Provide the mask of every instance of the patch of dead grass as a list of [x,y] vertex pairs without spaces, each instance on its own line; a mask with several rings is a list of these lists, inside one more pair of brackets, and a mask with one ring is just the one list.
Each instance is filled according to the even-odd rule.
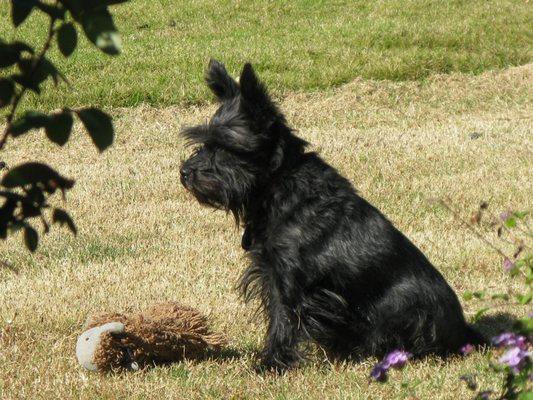
[[[318,351],[307,365],[280,378],[252,374],[253,358],[263,336],[263,322],[252,319],[252,307],[243,306],[233,287],[246,262],[240,247],[240,234],[229,216],[200,207],[179,185],[178,165],[188,154],[178,136],[179,127],[206,119],[213,111],[214,105],[200,108],[140,108],[115,110],[117,139],[114,147],[100,157],[78,127],[72,141],[61,151],[32,134],[11,143],[2,155],[8,165],[34,159],[48,162],[78,181],[66,204],[80,229],[77,239],[57,229],[43,239],[37,253],[31,256],[23,249],[20,236],[0,243],[1,258],[13,267],[0,269],[0,387],[3,398],[281,398],[426,399],[468,398],[469,393],[457,376],[474,371],[482,388],[496,384],[492,375],[487,372],[484,354],[443,362],[430,358],[393,373],[389,385],[367,383],[372,360],[357,364],[328,364]],[[493,210],[531,209],[532,178],[531,89],[533,69],[532,65],[474,76],[464,75],[437,76],[423,83],[396,83],[359,80],[326,92],[290,94],[280,102],[292,125],[330,162],[352,181],[362,194],[378,207],[425,252],[458,292],[484,289],[496,294],[516,285],[502,272],[500,259],[429,200],[448,196],[467,218],[480,200],[488,200]],[[74,356],[75,341],[87,314],[103,311],[139,310],[159,300],[180,300],[210,315],[215,329],[226,333],[241,356],[198,363],[186,363],[134,373],[100,376],[79,369]],[[525,307],[495,302],[495,311],[520,316],[528,311]],[[468,317],[488,303],[478,300],[464,304]]]

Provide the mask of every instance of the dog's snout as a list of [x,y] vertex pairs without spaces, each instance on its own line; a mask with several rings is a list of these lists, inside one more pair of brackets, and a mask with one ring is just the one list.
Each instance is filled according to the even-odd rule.
[[181,167],[180,172],[180,173],[183,178],[187,178],[191,173],[191,168],[185,165]]

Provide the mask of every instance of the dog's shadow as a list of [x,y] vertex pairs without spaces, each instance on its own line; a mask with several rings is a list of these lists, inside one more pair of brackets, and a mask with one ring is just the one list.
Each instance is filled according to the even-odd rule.
[[501,312],[495,314],[482,316],[478,321],[473,324],[473,327],[479,332],[488,340],[497,335],[505,331],[510,331],[517,322],[518,318],[509,313]]

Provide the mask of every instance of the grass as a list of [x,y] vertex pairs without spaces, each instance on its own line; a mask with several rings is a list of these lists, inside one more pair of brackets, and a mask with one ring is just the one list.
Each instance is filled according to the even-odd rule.
[[[255,375],[251,370],[264,333],[264,322],[253,318],[253,307],[243,305],[233,287],[246,262],[240,247],[240,231],[234,227],[231,217],[199,206],[178,183],[178,164],[189,153],[176,134],[181,125],[202,121],[213,112],[214,105],[145,107],[111,109],[116,121],[117,139],[115,145],[100,157],[79,125],[70,143],[61,151],[30,134],[9,143],[2,157],[9,164],[35,159],[47,162],[78,181],[65,206],[72,213],[79,228],[78,238],[56,228],[42,240],[36,255],[28,255],[18,235],[0,243],[1,257],[11,268],[0,268],[0,397],[7,399],[47,399],[51,398],[110,399],[218,398],[231,399],[464,399],[472,397],[459,375],[475,372],[481,388],[495,387],[498,383],[487,367],[486,355],[478,352],[464,359],[455,358],[444,362],[431,357],[408,365],[404,370],[393,372],[387,385],[367,382],[373,359],[358,363],[330,363],[316,350],[306,365],[281,377]],[[392,82],[359,78],[337,88],[287,93],[279,100],[289,120],[307,141],[356,185],[360,192],[379,208],[429,256],[460,296],[466,290],[500,293],[517,285],[502,269],[499,257],[430,200],[448,196],[466,219],[482,200],[488,200],[492,211],[533,208],[532,138],[531,132],[533,64],[473,76],[469,74],[432,75],[422,82]],[[131,373],[102,375],[81,371],[74,357],[75,341],[88,314],[104,311],[140,310],[159,300],[177,300],[196,307],[209,315],[214,329],[225,333],[238,356],[197,362],[188,362]],[[463,303],[469,319],[482,307],[492,305],[491,317],[503,312],[518,318],[530,311],[528,307],[484,298]]]
[[[62,86],[58,91],[46,90],[40,100],[34,97],[25,106],[52,109],[63,105],[76,106],[91,104],[106,107],[125,107],[143,104],[161,106],[205,103],[210,98],[202,82],[203,71],[210,56],[227,62],[230,71],[236,74],[245,61],[251,61],[277,95],[296,90],[309,91],[337,86],[359,77],[382,80],[419,80],[437,73],[461,72],[478,74],[486,70],[524,64],[532,60],[531,29],[533,18],[530,5],[524,0],[459,0],[439,1],[431,0],[327,1],[301,0],[272,2],[260,1],[231,1],[135,0],[129,4],[116,7],[114,13],[123,38],[123,55],[115,58],[105,57],[82,39],[80,49],[67,61],[56,50],[52,57],[73,84],[74,91]],[[41,43],[45,35],[46,24],[34,14],[15,34],[9,27],[9,1],[0,3],[0,37],[26,39],[36,44]]]

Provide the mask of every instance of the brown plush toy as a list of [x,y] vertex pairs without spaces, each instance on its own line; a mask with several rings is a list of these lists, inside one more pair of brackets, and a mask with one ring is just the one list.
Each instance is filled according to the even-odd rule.
[[114,313],[95,315],[86,322],[86,331],[79,336],[76,347],[76,354],[79,362],[85,369],[103,371],[121,368],[131,369],[135,370],[150,364],[165,363],[179,361],[185,359],[198,359],[205,355],[208,349],[218,349],[226,342],[222,335],[211,332],[207,325],[207,318],[194,309],[172,302],[168,302],[155,305],[141,314],[129,315]]

